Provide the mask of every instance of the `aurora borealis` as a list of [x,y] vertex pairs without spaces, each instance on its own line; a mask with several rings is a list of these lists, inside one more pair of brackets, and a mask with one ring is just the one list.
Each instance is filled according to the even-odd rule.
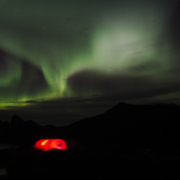
[[[55,108],[56,104],[63,101],[68,102],[74,98],[80,104],[81,100],[92,107],[98,104],[107,104],[112,105],[112,102],[122,101],[135,103],[164,102],[170,102],[179,103],[180,91],[179,73],[180,67],[179,57],[180,37],[180,12],[180,2],[177,0],[93,0],[89,1],[77,0],[69,0],[65,1],[57,0],[33,0],[29,1],[15,0],[0,0],[0,108],[5,110],[27,106],[32,109],[42,105],[43,109],[48,104]],[[40,104],[46,101],[46,105]]]

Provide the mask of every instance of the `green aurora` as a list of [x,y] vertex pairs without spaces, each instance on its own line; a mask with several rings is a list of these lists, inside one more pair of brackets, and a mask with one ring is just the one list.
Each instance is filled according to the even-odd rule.
[[[178,71],[171,70],[178,66],[175,60],[179,58],[179,52],[174,47],[175,45],[172,27],[168,26],[173,14],[179,6],[179,2],[166,0],[128,1],[103,1],[99,0],[93,1],[85,1],[77,0],[67,1],[55,0],[49,1],[43,0],[33,0],[29,1],[15,0],[1,0],[0,5],[0,108],[4,109],[15,106],[24,106],[32,104],[27,102],[39,102],[65,98],[84,98],[98,96],[109,96],[113,95],[124,96],[125,93],[134,94],[140,94],[132,98],[127,95],[127,100],[146,98],[163,99],[179,98],[179,85],[177,81],[179,77]],[[162,93],[158,92],[151,95],[141,95],[165,89],[170,88]]]

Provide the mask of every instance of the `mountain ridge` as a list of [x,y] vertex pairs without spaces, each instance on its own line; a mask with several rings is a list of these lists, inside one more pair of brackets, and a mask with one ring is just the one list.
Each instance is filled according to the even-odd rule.
[[[133,105],[125,103],[119,103],[113,107],[105,112],[96,116],[91,117],[80,120],[71,124],[67,126],[60,127],[52,126],[54,125],[41,126],[37,123],[31,120],[25,121],[16,115],[13,116],[10,124],[4,124],[4,126],[0,125],[0,133],[1,137],[6,136],[0,140],[3,141],[7,141],[12,143],[25,144],[33,144],[37,140],[41,138],[59,138],[70,139],[81,142],[109,142],[107,143],[117,142],[124,146],[158,146],[163,144],[167,146],[167,142],[172,145],[171,140],[175,137],[180,137],[179,129],[180,127],[180,123],[177,117],[180,117],[180,107],[174,104],[165,104],[143,105]],[[180,147],[180,143],[176,145]],[[5,126],[7,128],[2,128]]]

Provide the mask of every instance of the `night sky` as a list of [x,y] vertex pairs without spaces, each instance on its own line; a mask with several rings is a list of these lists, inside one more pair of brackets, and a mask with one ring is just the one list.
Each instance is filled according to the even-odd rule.
[[175,103],[180,105],[180,4],[180,0],[68,0],[64,1],[60,0],[0,0],[0,119],[9,121],[14,113],[26,120],[31,119],[36,121],[41,124],[46,124],[65,125],[80,119],[101,113],[117,104],[119,102],[124,102],[136,104],[159,103]]

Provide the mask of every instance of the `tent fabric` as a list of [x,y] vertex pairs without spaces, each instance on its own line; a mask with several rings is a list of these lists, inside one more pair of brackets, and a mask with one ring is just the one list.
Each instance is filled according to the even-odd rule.
[[34,148],[34,149],[46,151],[49,151],[53,149],[66,150],[67,150],[67,145],[65,141],[61,139],[42,139],[40,140],[39,140],[35,143]]

